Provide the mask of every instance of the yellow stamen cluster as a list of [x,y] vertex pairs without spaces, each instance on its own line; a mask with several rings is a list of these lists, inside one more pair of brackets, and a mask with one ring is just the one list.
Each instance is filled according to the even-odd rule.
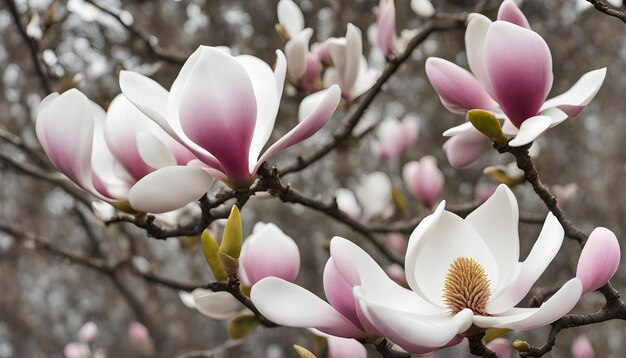
[[483,267],[475,260],[471,258],[462,257],[458,257],[452,263],[446,275],[444,285],[443,296],[444,302],[451,310],[453,315],[467,308],[471,309],[475,315],[489,316],[486,310],[487,304],[491,294],[489,284],[489,280]]

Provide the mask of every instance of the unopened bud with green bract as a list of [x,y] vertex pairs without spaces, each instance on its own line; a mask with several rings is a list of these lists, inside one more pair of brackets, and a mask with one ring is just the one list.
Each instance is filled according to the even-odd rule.
[[221,244],[218,251],[220,259],[228,276],[233,276],[237,275],[239,265],[238,261],[241,251],[243,238],[242,233],[242,225],[238,207],[234,205],[225,225]]
[[256,329],[258,325],[258,321],[256,317],[252,314],[243,314],[234,318],[230,323],[228,329],[228,335],[230,339],[234,340],[243,338],[253,333]]
[[487,111],[482,110],[478,109],[468,111],[467,115],[469,120],[472,124],[478,131],[492,140],[498,144],[502,144],[506,143],[507,138],[505,137],[501,127],[500,123],[494,115]]
[[201,237],[201,244],[203,253],[207,263],[209,266],[216,280],[226,281],[228,277],[223,265],[220,259],[219,254],[219,248],[216,242],[210,234],[208,230],[204,230]]
[[525,341],[519,340],[517,339],[513,341],[511,345],[515,349],[519,352],[528,352],[530,349],[530,345]]

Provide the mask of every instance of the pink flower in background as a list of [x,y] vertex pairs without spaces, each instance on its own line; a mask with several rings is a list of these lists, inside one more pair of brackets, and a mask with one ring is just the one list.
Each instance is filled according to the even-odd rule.
[[134,322],[130,324],[129,329],[129,333],[130,337],[134,342],[139,343],[144,343],[150,340],[150,335],[146,327],[142,324],[138,322]]
[[367,221],[376,218],[382,218],[389,217],[394,211],[392,195],[392,184],[388,175],[381,171],[377,171],[366,175],[361,176],[360,181],[354,193],[348,189],[342,188],[338,189],[335,194],[338,208],[352,218],[356,220],[360,219]]
[[621,255],[619,243],[614,233],[606,228],[598,227],[593,230],[588,239],[581,253],[577,268],[576,276],[583,282],[583,294],[597,289],[605,285],[614,275],[619,265]]
[[375,44],[382,52],[385,57],[387,57],[395,55],[397,51],[396,44],[397,39],[396,34],[396,12],[394,0],[380,0],[378,6],[377,11],[376,34],[376,39]]
[[367,358],[367,351],[361,343],[354,339],[348,338],[344,338],[326,334],[314,329],[309,330],[315,334],[315,335],[326,338],[328,349],[327,354],[329,358]]
[[[37,136],[44,150],[54,165],[80,187],[100,199],[122,208],[127,207],[129,202],[133,210],[161,213],[177,209],[201,197],[214,179],[202,168],[184,165],[194,158],[188,151],[170,139],[160,128],[150,125],[150,121],[122,96],[116,97],[106,113],[97,105],[75,88],[62,94],[52,93],[42,101],[37,118],[36,129]],[[155,182],[154,175],[168,178],[167,182]]]
[[[516,137],[509,144],[513,146],[521,146],[530,143],[546,130],[561,123],[569,117],[576,117],[595,96],[603,82],[606,74],[606,67],[586,73],[568,91],[549,100],[546,99],[553,81],[551,53],[545,41],[529,27],[528,22],[513,0],[505,0],[500,7],[497,21],[492,22],[485,16],[478,14],[471,14],[465,35],[465,41],[468,60],[472,73],[448,61],[438,58],[429,58],[426,63],[426,73],[445,107],[453,112],[464,113],[472,109],[488,110],[504,120],[503,129],[506,135]],[[464,133],[477,131],[467,122],[444,132],[445,136],[454,136]]]
[[413,161],[404,165],[402,173],[405,185],[414,197],[421,202],[431,210],[436,205],[437,201],[441,194],[444,184],[445,179],[443,174],[437,165],[437,159],[432,156],[426,156],[418,161]]
[[63,352],[65,358],[90,358],[91,352],[89,348],[86,344],[82,343],[70,342],[64,348]]
[[[243,285],[253,288],[259,280],[268,277],[277,277],[291,282],[295,280],[300,268],[300,254],[295,241],[284,233],[275,225],[271,223],[256,223],[253,232],[244,242],[239,259],[239,276]],[[209,290],[197,288],[191,294],[181,293],[181,298],[188,307],[196,309],[210,318],[221,320],[232,318],[243,310],[244,306],[228,292],[213,292]]]
[[394,160],[398,158],[406,151],[409,146],[415,142],[418,136],[418,129],[416,117],[411,115],[406,115],[402,121],[392,116],[385,118],[378,127],[377,132],[377,136],[375,140],[372,144],[372,151],[381,161]]
[[571,354],[573,358],[594,358],[594,352],[593,347],[589,339],[584,335],[579,335],[572,344],[571,349]]
[[[269,158],[282,150],[306,139],[317,132],[332,116],[340,100],[340,89],[333,85],[316,97],[318,101],[304,120],[261,154],[263,148],[271,135],[280,103],[286,72],[286,61],[282,52],[277,51],[277,62],[274,72],[268,64],[253,56],[233,56],[213,47],[201,46],[186,61],[169,92],[154,81],[142,75],[124,70],[120,75],[120,85],[124,94],[142,111],[158,124],[173,138],[190,150],[198,159],[192,164],[204,167],[214,176],[235,188],[248,187],[254,180],[259,166]],[[154,182],[165,181],[170,178],[154,177]]]
[[472,130],[454,136],[446,141],[443,146],[444,151],[449,162],[453,167],[462,168],[469,166],[477,162],[482,156],[492,148],[492,144],[490,140],[478,131]]

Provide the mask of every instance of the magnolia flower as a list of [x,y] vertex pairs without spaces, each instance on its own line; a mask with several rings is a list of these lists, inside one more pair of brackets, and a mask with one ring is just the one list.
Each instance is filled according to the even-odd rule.
[[415,14],[419,16],[424,17],[426,18],[431,17],[435,14],[435,10],[430,0],[411,0],[411,8]]
[[592,231],[581,253],[577,268],[576,276],[582,281],[583,289],[583,294],[597,289],[605,285],[616,272],[620,261],[620,248],[618,240],[613,232],[603,227],[598,227]]
[[340,209],[355,220],[361,218],[366,221],[376,217],[387,217],[393,213],[392,190],[392,185],[389,176],[383,172],[377,171],[361,177],[360,182],[356,189],[356,195],[351,191],[342,187],[336,191],[336,201],[339,208]]
[[[267,277],[277,277],[289,281],[294,281],[298,274],[300,266],[300,256],[298,248],[293,239],[285,234],[275,225],[271,223],[256,223],[252,233],[244,242],[239,259],[239,275],[242,285],[252,288],[260,280]],[[179,292],[181,299],[186,306],[196,309],[210,318],[221,320],[229,319],[240,313],[245,307],[228,292],[213,292],[209,290],[197,288],[191,294]]]
[[423,203],[426,207],[430,208],[434,207],[440,195],[443,188],[445,179],[443,174],[437,165],[437,159],[432,156],[426,156],[418,161],[413,161],[404,165],[402,173],[404,181],[407,188],[416,199]]
[[357,270],[362,283],[353,290],[363,314],[382,334],[410,352],[418,347],[435,350],[461,334],[471,335],[491,327],[524,330],[547,325],[570,311],[583,293],[584,281],[577,277],[567,282],[548,300],[538,308],[519,308],[515,307],[526,295],[557,253],[562,243],[564,232],[557,219],[550,213],[547,217],[540,235],[525,261],[519,263],[518,206],[512,191],[502,184],[491,198],[464,219],[444,210],[445,202],[439,205],[433,214],[424,219],[411,235],[405,261],[405,269],[410,290],[397,286],[390,280],[380,282],[368,273],[378,269],[372,259],[355,246],[353,254],[345,256]]
[[[349,22],[345,37],[341,38],[331,38],[326,40],[330,57],[334,67],[328,68],[324,74],[323,81],[326,87],[336,84],[340,85],[342,96],[349,101],[355,99],[367,91],[376,81],[380,71],[369,67],[366,60],[362,53],[362,35],[360,29]],[[321,60],[324,57],[319,56]]]
[[320,80],[321,68],[320,58],[316,54],[309,51],[309,43],[313,33],[313,29],[309,28],[304,28],[304,17],[299,7],[291,0],[282,0],[278,2],[277,11],[280,32],[287,40],[285,47],[285,55],[287,63],[287,79],[293,84],[300,87],[306,92],[314,92],[316,89]]
[[[465,40],[468,62],[473,74],[450,62],[439,58],[429,58],[426,63],[426,73],[445,107],[452,112],[464,113],[472,109],[481,109],[489,111],[504,119],[503,129],[506,135],[515,137],[509,144],[513,146],[522,146],[533,141],[546,130],[561,123],[569,117],[576,117],[595,96],[603,82],[606,74],[606,67],[586,73],[568,91],[549,100],[545,100],[553,84],[551,53],[546,43],[538,34],[531,30],[527,20],[513,0],[505,0],[500,7],[497,21],[492,22],[485,16],[478,14],[471,14],[465,35]],[[467,122],[444,132],[445,136],[454,136],[463,133],[476,132],[471,123]]]
[[87,344],[82,343],[70,342],[64,348],[63,354],[65,358],[89,358],[91,352]]
[[[285,56],[278,50],[275,72],[266,63],[253,56],[232,56],[212,47],[200,46],[186,61],[169,92],[154,81],[142,75],[124,70],[120,75],[120,85],[124,94],[142,111],[158,124],[173,138],[190,150],[198,159],[193,164],[204,167],[217,178],[235,188],[247,187],[252,183],[261,164],[282,150],[306,139],[315,133],[330,119],[340,100],[340,89],[334,85],[321,93],[314,108],[303,121],[271,146],[261,155],[262,150],[271,135],[281,99],[286,70]],[[207,190],[205,186],[192,183],[187,190]],[[154,182],[164,182],[170,178],[154,176]]]
[[210,175],[202,168],[184,165],[196,157],[172,140],[159,128],[155,126],[122,96],[115,97],[106,113],[78,90],[72,89],[62,94],[52,93],[41,102],[36,124],[36,134],[45,152],[55,166],[81,188],[100,199],[122,209],[160,213],[174,210],[200,198],[213,181]]
[[138,322],[134,322],[130,324],[129,329],[129,335],[131,339],[135,342],[139,343],[143,343],[149,340],[150,339],[150,335],[146,327],[142,324]]
[[385,57],[387,57],[395,55],[397,50],[396,43],[397,40],[396,35],[396,14],[394,0],[380,0],[377,10],[376,35],[376,39],[375,44],[382,52]]
[[79,339],[83,342],[87,343],[93,341],[96,337],[98,334],[98,327],[96,323],[91,321],[84,324],[83,325],[80,329],[78,333]]
[[379,159],[384,161],[397,159],[417,138],[418,134],[418,129],[415,116],[408,115],[401,121],[395,117],[391,116],[384,119],[380,124],[377,130],[377,138],[372,144],[372,151]]
[[579,335],[572,344],[571,349],[571,356],[574,358],[594,358],[594,352],[593,347],[591,343],[588,338],[584,335]]

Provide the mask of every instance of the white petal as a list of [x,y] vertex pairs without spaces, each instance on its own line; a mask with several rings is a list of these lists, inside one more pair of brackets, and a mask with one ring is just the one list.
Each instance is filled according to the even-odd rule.
[[224,320],[232,318],[245,308],[244,306],[228,292],[210,292],[203,294],[198,294],[194,295],[195,306],[198,311],[207,317],[218,320]]
[[443,136],[447,137],[451,137],[460,134],[473,130],[474,128],[471,122],[464,122],[463,124],[450,128],[443,133]]
[[159,84],[155,81],[143,75],[129,71],[121,71],[119,76],[120,86],[123,94],[139,109],[165,130],[170,135],[175,136],[176,134],[166,120],[167,106],[169,93]]
[[361,214],[361,209],[354,194],[351,190],[343,188],[339,188],[335,193],[337,205],[339,209],[355,220],[359,218]]
[[541,110],[557,107],[566,113],[571,117],[576,117],[582,110],[595,96],[602,85],[606,75],[606,67],[585,73],[570,89],[564,93],[548,100],[542,106]]
[[547,325],[555,321],[563,316],[572,310],[582,295],[582,282],[577,278],[573,278],[562,286],[550,299],[545,302],[538,308],[515,309],[505,312],[498,316],[474,316],[474,324],[480,327],[484,327],[507,328],[517,330],[529,330]]
[[518,224],[519,212],[517,202],[514,195],[506,185],[501,184],[489,199],[466,217],[466,221],[471,224],[481,236],[484,241],[487,245],[498,265],[500,286],[494,288],[493,295],[497,295],[501,287],[507,283],[519,258],[519,245]]
[[148,175],[136,183],[131,189],[129,193],[129,201],[132,207],[139,211],[154,213],[161,213],[171,211],[182,207],[193,201],[198,200],[208,190],[214,180],[203,168],[191,166],[170,166],[158,170]]
[[389,338],[402,346],[406,343],[425,347],[438,348],[444,346],[458,334],[465,332],[471,326],[473,314],[468,308],[455,315],[447,313],[433,317],[422,316],[395,309],[392,307],[370,303],[367,299],[367,295],[355,290],[359,304],[370,321],[376,325],[379,330]]
[[468,63],[473,73],[476,77],[483,85],[489,94],[493,96],[487,79],[484,58],[484,44],[488,30],[492,23],[487,17],[481,14],[474,13],[470,15],[469,20],[465,34],[465,43]]
[[523,299],[540,276],[541,276],[560,249],[564,235],[564,231],[561,225],[553,214],[549,213],[546,218],[541,232],[531,251],[526,259],[521,265],[521,269],[518,278],[509,286],[504,288],[499,296],[494,296],[488,306],[488,311],[494,315],[509,309],[517,304]]
[[405,267],[408,283],[413,290],[434,304],[444,306],[442,295],[446,275],[453,261],[459,257],[474,258],[484,269],[489,279],[492,289],[498,286],[499,274],[497,264],[486,244],[476,230],[467,222],[453,213],[443,210],[443,204],[440,204],[435,213],[423,220],[411,235],[407,252]]
[[552,107],[547,109],[540,112],[539,115],[546,116],[550,117],[552,122],[550,127],[553,127],[561,123],[570,117],[564,112],[556,107]]
[[301,31],[304,29],[304,17],[299,7],[291,0],[280,0],[277,7],[277,14],[279,23],[284,27],[290,37],[294,37]]
[[388,175],[383,172],[378,171],[362,177],[360,185],[357,188],[355,192],[357,197],[363,208],[366,219],[379,215],[387,208],[391,201],[392,184]]
[[155,136],[146,132],[141,132],[137,134],[136,140],[138,152],[144,162],[156,170],[164,167],[176,165],[176,160],[172,154],[164,144]]
[[364,336],[363,332],[326,302],[302,287],[275,277],[269,277],[260,281],[252,287],[251,298],[255,305],[264,316],[276,323],[290,327],[307,328],[314,328],[331,335],[349,338],[355,338]]
[[533,141],[546,130],[552,125],[552,120],[549,116],[539,115],[527,119],[520,125],[519,131],[514,139],[509,142],[509,146],[517,147],[525,145]]
[[299,122],[301,122],[305,119],[312,113],[322,100],[327,93],[324,91],[318,91],[307,96],[302,100],[299,106],[298,117]]
[[414,292],[400,286],[390,278],[380,266],[362,249],[350,241],[340,237],[334,237],[331,242],[331,256],[335,266],[346,282],[354,286],[358,285],[366,292],[368,302],[392,307],[396,309],[425,316],[445,313],[449,310],[434,305],[424,300]]
[[285,54],[288,66],[287,69],[287,73],[290,80],[294,83],[296,83],[305,75],[307,67],[307,55],[309,51],[309,43],[310,39],[313,34],[313,29],[307,28],[300,32],[285,45]]
[[[237,61],[242,64],[251,80],[257,105],[257,115],[254,133],[250,148],[249,161],[250,171],[252,171],[264,146],[272,133],[282,94],[282,87],[284,80],[284,71],[281,79],[275,77],[275,72],[273,72],[270,66],[263,61],[255,57],[246,55],[236,57]],[[285,66],[285,57],[281,51],[276,51],[277,59],[277,75],[281,72]]]

